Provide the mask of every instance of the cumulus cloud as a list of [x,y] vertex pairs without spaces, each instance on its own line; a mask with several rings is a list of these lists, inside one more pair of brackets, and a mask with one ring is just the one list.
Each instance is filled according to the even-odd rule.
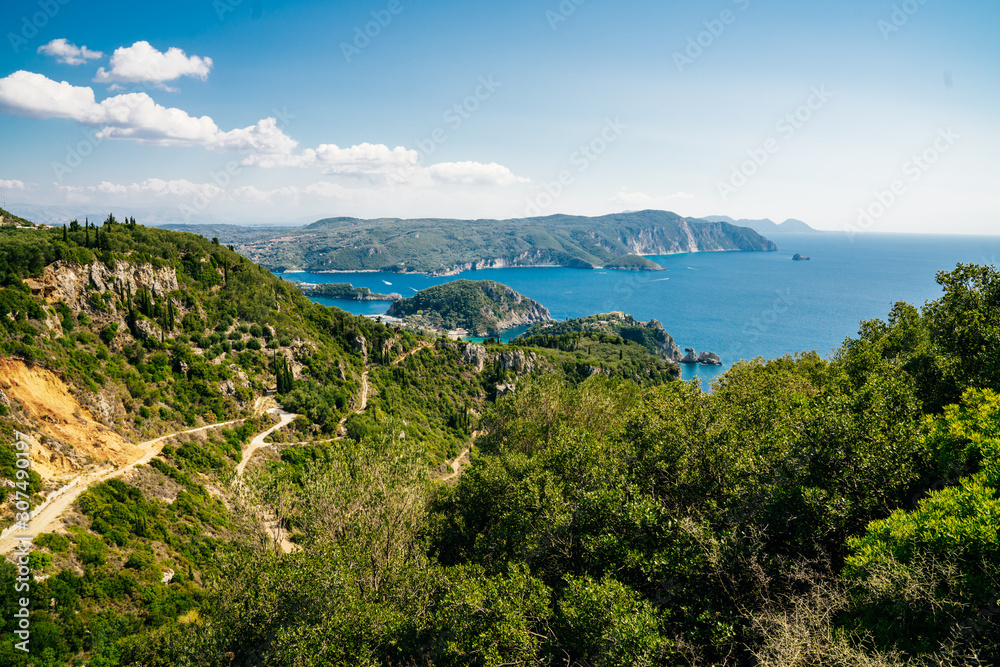
[[264,168],[287,167],[319,167],[324,174],[368,177],[369,180],[382,181],[394,184],[435,184],[475,186],[501,186],[529,183],[529,179],[514,175],[508,167],[495,163],[486,164],[472,161],[439,163],[425,167],[418,164],[419,152],[399,146],[391,148],[383,144],[364,143],[344,148],[332,144],[323,144],[315,149],[307,149],[298,154],[286,153],[258,153],[247,156],[243,162],[243,166],[256,166]]
[[694,195],[680,191],[673,194],[660,196],[651,196],[642,192],[628,192],[623,189],[612,198],[609,203],[622,206],[633,209],[646,209],[660,207],[669,205],[679,200],[690,199],[694,198]]
[[14,179],[10,180],[0,179],[0,189],[19,190],[25,190],[25,185],[22,181]]
[[55,39],[44,45],[38,48],[37,52],[57,58],[57,62],[70,65],[77,65],[84,64],[87,60],[104,58],[104,53],[90,50],[86,46],[80,47],[68,42],[65,38]]
[[193,117],[181,109],[162,107],[145,93],[132,93],[113,96],[97,103],[93,89],[54,81],[40,74],[19,71],[0,79],[0,107],[11,113],[36,118],[65,118],[90,126],[103,128],[96,134],[99,139],[126,139],[158,145],[200,145],[215,151],[292,151],[298,144],[277,127],[277,120],[269,117],[245,128],[222,131],[209,116]]
[[212,59],[208,57],[189,56],[182,50],[176,47],[170,47],[164,54],[145,41],[139,41],[128,47],[121,47],[115,50],[110,60],[111,70],[100,67],[93,81],[100,83],[151,83],[167,89],[164,83],[185,76],[195,77],[203,80],[207,78],[213,65]]
[[203,197],[209,200],[222,197],[226,192],[217,185],[210,183],[195,183],[184,179],[168,180],[152,178],[137,183],[121,184],[103,181],[96,185],[86,186],[73,186],[59,185],[55,186],[71,201],[86,202],[96,199],[104,199],[103,195],[110,195],[115,200],[145,202],[151,197],[176,201],[190,200],[196,197]]
[[16,114],[40,118],[61,117],[83,121],[96,107],[94,92],[88,87],[77,87],[65,82],[56,82],[42,75],[22,70],[15,72],[0,80],[0,106]]
[[307,149],[298,154],[273,152],[253,154],[244,159],[243,166],[257,166],[265,168],[284,167],[320,167],[325,174],[351,175],[360,176],[387,175],[406,171],[416,166],[419,156],[418,152],[400,147],[390,148],[383,144],[362,143],[351,147],[342,148],[334,144],[323,144],[314,149]]
[[467,185],[482,185],[503,186],[515,184],[528,184],[531,179],[515,176],[508,167],[495,163],[486,164],[468,161],[462,162],[449,162],[436,164],[428,167],[427,171],[436,181],[444,184]]

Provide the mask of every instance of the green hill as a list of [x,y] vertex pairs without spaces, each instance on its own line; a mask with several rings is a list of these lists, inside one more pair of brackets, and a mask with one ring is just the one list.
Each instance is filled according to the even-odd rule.
[[464,329],[476,336],[492,336],[511,328],[551,320],[550,312],[542,305],[521,295],[511,288],[493,281],[471,281],[462,279],[425,289],[411,297],[397,301],[387,310],[387,315],[404,319],[427,326],[445,329]]
[[366,287],[355,288],[351,283],[324,283],[310,286],[299,285],[306,296],[358,301],[397,301],[403,297],[397,293],[388,294],[374,293]]
[[660,358],[669,361],[678,362],[683,356],[674,340],[658,321],[642,322],[625,313],[609,313],[588,316],[583,318],[576,318],[558,322],[548,322],[536,325],[527,330],[518,340],[527,339],[534,339],[540,336],[557,336],[582,332],[598,332],[613,335],[641,345]]
[[635,270],[663,270],[644,255],[707,251],[774,251],[778,247],[753,230],[725,223],[688,220],[670,212],[643,211],[594,217],[560,215],[509,220],[383,219],[330,218],[296,230],[205,227],[205,235],[217,234],[226,241],[234,243],[238,251],[273,271],[368,270],[431,273],[449,275],[463,270],[520,266],[554,266]]
[[[943,296],[920,307],[897,303],[885,319],[868,321],[828,360],[814,353],[736,363],[705,393],[692,383],[669,381],[677,366],[652,354],[655,323],[610,322],[598,316],[506,345],[432,341],[310,302],[296,288],[221,245],[199,237],[109,220],[103,226],[0,230],[0,512],[4,525],[78,471],[94,473],[57,527],[36,537],[26,563],[1,560],[0,600],[0,664],[117,666],[350,665],[868,665],[879,667],[998,664],[997,586],[1000,579],[1000,272],[968,264],[938,275]],[[90,483],[109,469],[99,449],[76,449],[62,436],[90,419],[102,421],[95,434],[134,441],[232,418],[228,428],[171,436],[158,456],[112,480]],[[234,471],[248,442],[272,422],[251,409],[264,392],[277,389],[276,400],[300,416],[270,438],[237,484]],[[30,654],[17,649],[22,604],[29,611]],[[494,292],[510,307],[501,285],[480,290],[457,284],[456,293]],[[31,452],[16,444],[18,432],[29,434]]]
[[26,219],[16,215],[0,207],[0,226],[11,226],[34,227],[34,223]]

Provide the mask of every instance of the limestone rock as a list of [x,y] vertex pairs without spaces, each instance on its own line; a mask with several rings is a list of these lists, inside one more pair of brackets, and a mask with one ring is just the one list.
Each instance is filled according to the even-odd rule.
[[722,364],[721,358],[717,354],[710,352],[702,352],[698,358],[698,363],[704,365],[708,365],[721,366]]
[[482,372],[489,358],[486,348],[480,344],[467,344],[463,351],[463,362],[474,366],[477,372]]

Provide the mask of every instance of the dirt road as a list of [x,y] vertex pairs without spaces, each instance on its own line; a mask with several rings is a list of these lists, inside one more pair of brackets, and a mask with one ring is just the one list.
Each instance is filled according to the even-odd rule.
[[267,430],[257,435],[243,452],[242,459],[236,469],[236,476],[238,477],[242,475],[246,467],[256,450],[270,445],[264,439],[275,431],[289,424],[297,415],[292,413],[289,413],[279,408],[271,408],[267,413],[279,415],[279,422]]
[[169,434],[138,444],[139,448],[145,452],[141,457],[120,468],[106,467],[100,470],[81,474],[53,493],[33,511],[28,531],[18,531],[14,525],[0,533],[0,555],[9,553],[17,543],[13,536],[21,534],[36,535],[50,530],[60,517],[85,490],[92,486],[120,476],[136,468],[134,466],[147,464],[161,452],[166,440],[176,436],[196,433],[211,429],[220,428],[240,423],[244,420],[235,420],[227,422],[214,424]]

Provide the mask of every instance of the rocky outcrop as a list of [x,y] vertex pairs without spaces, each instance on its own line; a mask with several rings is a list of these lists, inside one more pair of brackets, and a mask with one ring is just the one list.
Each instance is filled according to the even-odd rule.
[[685,348],[686,353],[679,363],[688,364],[696,364],[722,366],[721,358],[716,353],[705,351],[698,354],[694,348]]
[[530,374],[537,366],[537,356],[534,351],[526,353],[522,350],[510,350],[499,353],[499,359],[502,369],[506,371],[510,371],[520,375]]
[[91,291],[103,293],[109,289],[121,294],[129,289],[134,294],[142,287],[148,288],[155,298],[161,298],[179,288],[175,269],[171,267],[156,267],[149,263],[136,264],[117,260],[113,269],[102,262],[94,262],[88,265],[75,264],[60,260],[47,266],[41,279],[26,279],[25,282],[36,296],[40,296],[50,303],[63,301],[72,309],[80,311],[93,309],[88,298]]
[[364,357],[367,358],[368,354],[368,349],[367,340],[364,336],[359,334],[360,335],[355,336],[351,342],[352,346]]
[[679,348],[674,340],[659,321],[653,319],[648,322],[646,326],[654,330],[654,336],[659,348],[659,356],[675,362],[679,362],[682,356]]
[[159,340],[161,336],[161,330],[149,320],[141,317],[134,321],[132,325],[131,331],[134,337],[140,340]]
[[470,343],[465,345],[462,356],[463,362],[473,366],[477,372],[482,372],[488,364],[499,363],[501,369],[520,375],[526,375],[531,373],[539,367],[540,361],[538,355],[532,351],[526,352],[522,350],[507,350],[497,353],[491,353],[482,344]]
[[463,351],[463,362],[470,365],[474,366],[477,372],[482,372],[486,364],[489,360],[489,355],[482,344],[470,344],[466,345]]
[[[428,272],[430,276],[442,277],[454,275],[467,271],[519,267],[549,267],[564,266],[566,262],[560,262],[550,251],[539,250],[522,253],[510,258],[492,258],[460,263],[450,267]],[[591,265],[585,266],[574,266],[570,268],[595,268]]]
[[702,352],[698,358],[698,363],[704,365],[708,365],[721,366],[722,364],[721,358],[717,354],[710,352]]

